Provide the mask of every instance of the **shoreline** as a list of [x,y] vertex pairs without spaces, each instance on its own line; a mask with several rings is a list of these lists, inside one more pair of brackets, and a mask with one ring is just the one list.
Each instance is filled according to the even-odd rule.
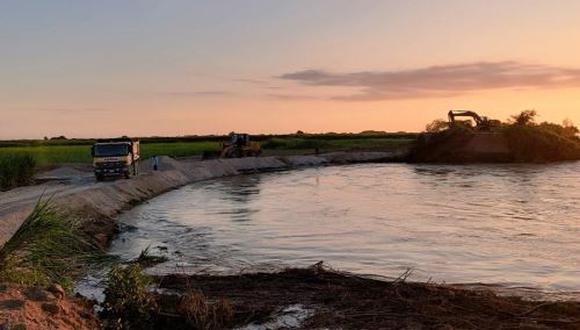
[[160,170],[155,172],[146,169],[151,169],[150,160],[142,161],[140,174],[130,179],[95,183],[94,181],[69,183],[51,182],[39,185],[18,188],[0,194],[0,220],[3,224],[0,228],[0,246],[4,245],[18,229],[40,199],[50,199],[53,204],[67,215],[74,217],[83,223],[84,231],[92,236],[97,244],[103,248],[107,247],[117,228],[116,217],[122,212],[128,210],[134,206],[164,193],[192,183],[218,178],[253,173],[262,173],[308,167],[380,162],[396,162],[404,159],[404,154],[399,152],[334,152],[320,155],[255,157],[229,159],[197,160],[178,160],[165,156],[161,157]]
[[[235,316],[227,321],[227,328],[254,329],[280,321],[297,322],[295,328],[335,328],[351,329],[384,327],[489,328],[523,325],[542,328],[575,328],[580,322],[577,312],[580,302],[566,301],[527,300],[520,295],[501,295],[490,289],[431,283],[407,282],[405,275],[393,281],[385,281],[328,269],[320,264],[307,268],[282,270],[272,273],[251,273],[228,276],[169,274],[155,279],[159,287],[175,292],[171,294],[156,293],[155,297],[161,312],[150,311],[159,329],[169,325],[176,329],[186,327],[192,319],[180,309],[184,300],[194,297],[200,298],[208,309],[217,308],[214,302],[226,300]],[[28,187],[9,192],[13,202],[4,204],[14,211],[13,215],[27,215],[25,207],[33,207],[39,195],[29,194],[23,204],[14,203],[23,191],[43,189],[52,193],[41,193],[66,214],[82,221],[85,231],[104,249],[118,231],[118,214],[164,193],[195,182],[239,175],[280,171],[309,167],[371,163],[397,162],[404,154],[387,152],[339,152],[315,156],[280,156],[233,159],[196,160],[188,159],[177,160],[162,156],[160,172],[142,171],[140,175],[127,180],[94,183],[91,179],[75,183],[55,183],[53,178],[44,185]],[[55,305],[62,311],[74,309],[74,314],[58,312],[59,317],[65,321],[79,321],[79,329],[95,329],[104,319],[98,320],[88,301],[67,296],[62,301],[49,295],[49,301],[37,303],[24,293],[31,291],[31,287],[13,286],[10,293],[25,306],[6,317],[20,319],[34,304]],[[47,326],[54,315],[43,310],[34,322]],[[7,213],[0,201],[0,220]],[[151,165],[143,161],[143,168]],[[80,325],[81,321],[89,325]]]

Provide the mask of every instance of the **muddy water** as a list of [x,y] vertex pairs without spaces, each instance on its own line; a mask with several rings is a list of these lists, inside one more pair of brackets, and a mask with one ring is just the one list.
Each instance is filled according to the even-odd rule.
[[154,272],[211,272],[226,273],[309,265],[322,260],[336,268],[355,272],[395,277],[409,268],[413,269],[412,279],[452,283],[475,283],[498,284],[505,287],[527,287],[551,291],[580,292],[580,162],[552,165],[490,165],[456,166],[389,164],[314,168],[295,171],[235,177],[194,184],[158,197],[124,214],[121,219],[126,229],[113,244],[111,252],[129,260],[149,245],[154,253],[168,256],[171,260],[154,268]]

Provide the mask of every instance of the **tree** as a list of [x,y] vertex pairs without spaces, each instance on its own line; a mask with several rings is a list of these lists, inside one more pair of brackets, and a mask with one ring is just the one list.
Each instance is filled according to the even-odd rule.
[[533,125],[537,116],[537,112],[534,110],[526,110],[516,115],[511,116],[511,122],[516,125],[522,126],[526,126]]
[[449,123],[446,121],[441,119],[437,119],[426,125],[426,132],[431,133],[437,133],[445,130],[449,128]]
[[577,136],[580,132],[580,129],[576,126],[574,125],[573,121],[567,118],[567,119],[564,120],[562,126],[564,129],[567,135],[573,136]]

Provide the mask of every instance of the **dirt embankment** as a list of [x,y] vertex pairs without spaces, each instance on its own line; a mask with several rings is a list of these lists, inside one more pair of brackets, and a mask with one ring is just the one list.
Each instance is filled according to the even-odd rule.
[[89,173],[80,174],[75,171],[73,176],[66,176],[67,172],[54,170],[45,177],[51,180],[41,185],[18,188],[4,193],[0,193],[0,246],[4,244],[16,231],[40,198],[51,198],[53,203],[62,210],[82,220],[85,229],[102,246],[106,246],[116,229],[115,216],[134,205],[170,190],[193,182],[215,178],[250,173],[286,170],[298,167],[385,161],[402,159],[401,154],[385,152],[339,152],[315,156],[297,156],[221,159],[201,161],[195,160],[184,160],[178,161],[168,157],[161,157],[160,171],[150,171],[152,166],[147,161],[143,162],[141,174],[128,180],[95,183]]
[[56,287],[45,290],[41,288],[31,287],[26,288],[21,286],[0,284],[0,329],[22,329],[31,330],[62,329],[66,330],[99,329],[99,321],[94,314],[91,305],[86,304],[83,300],[66,296],[61,288]]
[[[262,325],[277,323],[281,327],[271,327],[285,329],[284,320],[295,329],[576,329],[580,328],[580,302],[532,302],[512,297],[500,297],[489,291],[466,290],[442,285],[405,282],[404,278],[388,282],[328,270],[319,265],[304,269],[292,269],[277,273],[263,273],[234,276],[191,276],[179,275],[167,276],[158,279],[161,287],[182,292],[201,292],[208,301],[226,300],[233,306],[234,316],[229,326],[238,327],[253,324],[257,326],[246,329],[267,329]],[[179,296],[160,296],[162,312],[158,317],[159,328],[187,329],[187,315],[183,315],[174,306],[180,306]]]
[[437,134],[425,134],[420,137],[417,144],[411,153],[411,162],[432,163],[467,163],[490,162],[511,162],[513,158],[512,152],[507,139],[504,134],[487,132],[446,132]]
[[460,127],[456,127],[437,133],[426,133],[420,136],[410,153],[409,160],[413,162],[424,163],[507,163],[542,163],[575,160],[580,160],[580,138],[548,127],[544,125],[513,125],[503,126],[490,132],[477,131]]

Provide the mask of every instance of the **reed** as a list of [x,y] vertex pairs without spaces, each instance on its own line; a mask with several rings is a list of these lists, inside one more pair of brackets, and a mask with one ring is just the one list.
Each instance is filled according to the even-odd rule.
[[89,267],[93,266],[100,267],[105,262],[110,261],[111,257],[107,256],[104,251],[97,247],[82,231],[80,227],[80,222],[67,216],[54,207],[49,199],[39,201],[32,212],[13,236],[0,250],[0,280],[25,285],[49,285],[53,283],[57,283],[68,289],[72,288],[73,280],[85,274]]
[[36,162],[33,156],[28,153],[8,153],[4,154],[0,154],[0,190],[6,190],[29,184],[33,181],[36,166]]

